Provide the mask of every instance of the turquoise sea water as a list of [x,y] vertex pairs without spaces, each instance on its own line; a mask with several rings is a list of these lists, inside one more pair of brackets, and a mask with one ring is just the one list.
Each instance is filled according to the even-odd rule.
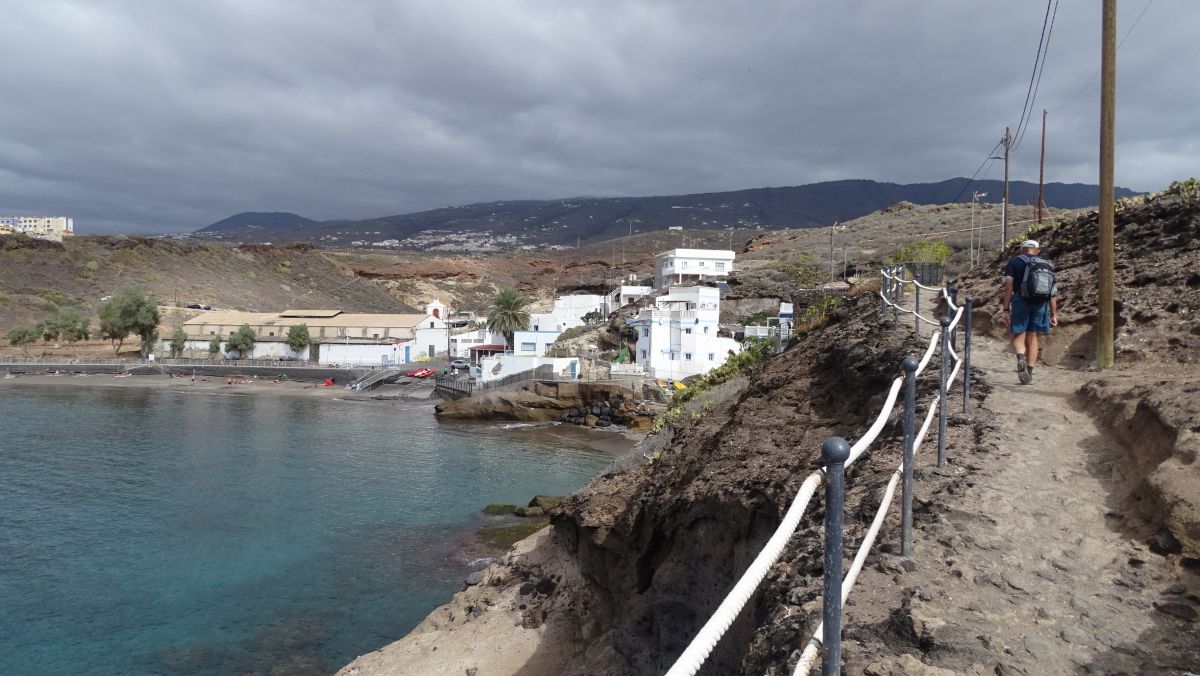
[[156,390],[58,386],[0,388],[0,674],[154,674],[331,673],[354,657],[400,637],[459,588],[468,567],[455,546],[485,519],[478,510],[488,502],[523,502],[535,494],[561,494],[578,488],[610,462],[612,456],[545,432],[497,425],[439,426],[428,407],[378,405],[303,398],[238,396]]

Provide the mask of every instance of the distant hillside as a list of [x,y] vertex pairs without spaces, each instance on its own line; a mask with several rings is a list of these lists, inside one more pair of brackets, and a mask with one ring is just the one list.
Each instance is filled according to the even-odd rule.
[[[304,241],[327,246],[389,246],[417,249],[464,250],[546,245],[568,245],[617,237],[633,232],[656,231],[679,225],[687,229],[718,229],[748,227],[767,229],[809,228],[854,219],[904,200],[916,204],[941,204],[968,200],[972,190],[987,193],[984,202],[999,203],[1003,188],[1001,181],[982,181],[968,185],[968,179],[958,178],[937,183],[899,184],[860,180],[842,180],[792,187],[767,188],[673,196],[602,198],[577,198],[543,201],[489,202],[364,220],[317,223],[299,218],[271,228],[264,219],[247,218],[244,225],[226,223],[245,214],[198,231],[196,235],[239,241]],[[1087,207],[1098,203],[1097,185],[1051,183],[1046,186],[1045,197],[1048,206],[1067,209]],[[1024,181],[1009,184],[1012,204],[1034,204],[1038,186]],[[1135,192],[1119,187],[1117,197],[1133,196]]]
[[195,232],[200,233],[251,232],[257,230],[263,232],[283,232],[301,229],[305,227],[319,225],[316,221],[288,212],[242,212],[207,226]]

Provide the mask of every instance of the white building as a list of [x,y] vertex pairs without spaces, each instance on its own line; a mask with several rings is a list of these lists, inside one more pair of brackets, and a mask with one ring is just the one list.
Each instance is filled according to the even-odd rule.
[[485,357],[480,360],[478,380],[483,383],[504,378],[545,366],[550,366],[551,376],[556,379],[574,379],[578,377],[580,367],[578,357],[560,358],[524,356],[508,354]]
[[565,331],[566,329],[584,325],[583,317],[593,312],[606,315],[606,300],[604,296],[588,294],[560,296],[554,300],[553,309],[547,313],[530,313],[530,329],[534,331]]
[[[292,358],[316,361],[322,364],[378,365],[411,363],[446,355],[451,348],[444,304],[435,300],[425,306],[423,314],[382,314],[344,313],[339,310],[289,310],[279,313],[256,313],[227,310],[205,312],[185,322],[182,327],[187,337],[185,355],[191,357],[206,355],[209,341],[220,336],[223,348],[227,346],[227,339],[243,325],[248,325],[255,334],[256,342],[253,352],[244,358]],[[286,347],[288,329],[297,325],[306,325],[312,344],[298,354]],[[162,354],[170,353],[165,339],[160,349]],[[237,353],[226,353],[226,357],[237,358]]]
[[11,233],[26,235],[30,237],[61,242],[64,237],[74,236],[73,218],[56,216],[0,216],[0,234]]
[[638,331],[635,361],[654,378],[682,379],[689,376],[702,374],[724,363],[729,354],[740,351],[740,344],[735,340],[718,336],[720,299],[720,290],[710,287],[673,287],[668,294],[656,299],[655,307],[644,310],[627,323]]
[[622,285],[617,287],[605,297],[606,302],[605,313],[610,314],[618,309],[635,301],[653,292],[653,288],[648,286],[634,285]]
[[727,250],[684,249],[678,248],[655,255],[656,285],[661,289],[669,286],[680,285],[708,280],[723,279],[733,271],[734,252]]
[[519,356],[534,356],[538,357],[545,356],[548,347],[556,342],[562,331],[547,331],[528,330],[524,331],[515,331],[514,336],[512,354]]

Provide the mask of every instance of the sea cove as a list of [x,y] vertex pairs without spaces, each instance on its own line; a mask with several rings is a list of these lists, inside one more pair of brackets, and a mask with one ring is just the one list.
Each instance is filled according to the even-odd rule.
[[535,494],[559,494],[575,490],[612,461],[612,438],[593,443],[577,429],[502,425],[449,425],[437,423],[429,406],[420,402],[367,402],[168,388],[0,385],[0,595],[7,610],[0,617],[0,671],[7,673],[89,673],[202,674],[268,672],[329,673],[356,656],[397,639],[456,591],[474,563],[463,557],[458,545],[488,519],[478,512],[488,502],[522,503]]

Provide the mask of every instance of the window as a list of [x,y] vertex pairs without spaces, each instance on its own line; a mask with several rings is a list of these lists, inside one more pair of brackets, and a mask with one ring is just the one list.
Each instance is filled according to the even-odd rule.
[[276,334],[272,331],[268,333],[269,338],[270,337],[274,337],[275,335]]
[[644,349],[640,351],[641,359],[643,360],[647,359],[647,350]]
[[692,353],[684,353],[684,359],[688,361],[692,361]]
[[725,269],[725,263],[723,262],[716,262],[715,265],[717,271],[719,271],[723,272]]
[[373,333],[372,335],[374,339],[379,339],[380,335],[379,333]]
[[699,267],[705,267],[705,263],[704,261],[700,261],[698,264]]
[[210,335],[216,335],[215,331],[210,331]]
[[642,336],[645,337],[649,337],[649,333],[650,333],[648,328],[643,328],[642,331]]
[[429,324],[429,328],[435,328],[435,323],[434,321],[430,321]]
[[710,361],[714,361],[715,359],[715,353],[708,353],[708,360]]
[[707,335],[709,334],[709,326],[704,326],[703,329],[704,334]]
[[526,352],[531,352],[536,351],[536,342],[521,342],[521,351]]
[[692,334],[692,328],[690,327],[684,329],[686,335],[687,333],[688,335]]

